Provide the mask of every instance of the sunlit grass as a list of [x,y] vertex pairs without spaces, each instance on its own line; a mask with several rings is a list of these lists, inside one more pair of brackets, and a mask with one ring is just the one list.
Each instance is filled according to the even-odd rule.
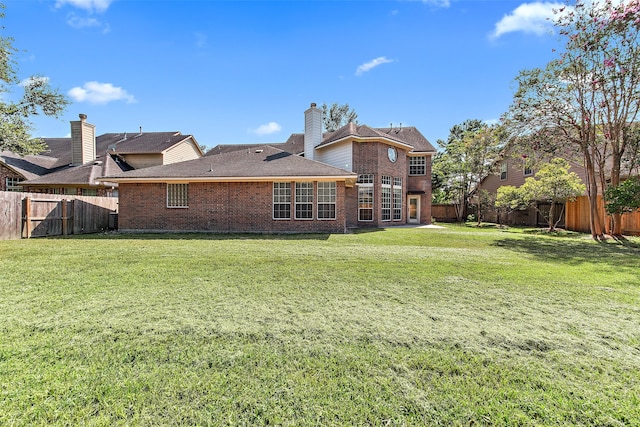
[[636,425],[640,423],[640,241],[596,243],[582,236],[557,237],[491,229],[449,226],[445,229],[391,229],[340,235],[264,236],[234,235],[120,235],[0,242],[0,425],[167,425],[439,425]]

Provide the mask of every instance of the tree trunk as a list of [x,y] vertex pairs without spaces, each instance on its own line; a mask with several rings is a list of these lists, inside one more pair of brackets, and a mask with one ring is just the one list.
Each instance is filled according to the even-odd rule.
[[552,200],[550,206],[548,214],[548,224],[549,228],[548,231],[551,232],[555,231],[554,213],[555,207],[555,201]]
[[[620,183],[620,173],[621,155],[619,150],[613,149],[612,162],[611,179],[610,186],[617,187]],[[613,236],[620,237],[622,236],[622,213],[612,213],[613,227],[610,234]]]
[[590,231],[594,240],[604,240],[604,231],[603,222],[599,215],[597,199],[598,194],[596,176],[594,165],[590,155],[587,150],[584,156],[587,182],[587,192],[590,209]]

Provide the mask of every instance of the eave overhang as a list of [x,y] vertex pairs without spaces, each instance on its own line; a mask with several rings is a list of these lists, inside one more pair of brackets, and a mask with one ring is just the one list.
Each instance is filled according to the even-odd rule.
[[326,182],[341,181],[345,181],[345,186],[352,187],[356,184],[357,175],[315,176],[301,176],[293,175],[291,176],[269,176],[247,177],[130,177],[124,177],[120,178],[116,177],[102,177],[95,179],[100,182],[119,183],[186,183],[195,182],[204,183],[209,182],[213,183],[228,182],[240,183],[251,182],[263,182],[310,181]]

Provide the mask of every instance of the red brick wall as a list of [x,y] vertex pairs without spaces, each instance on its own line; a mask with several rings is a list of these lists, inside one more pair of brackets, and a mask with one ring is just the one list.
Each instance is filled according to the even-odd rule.
[[420,193],[420,224],[430,224],[432,215],[431,205],[432,197],[432,185],[431,181],[432,167],[432,156],[426,156],[425,175],[411,176],[408,177],[408,190],[416,194]]
[[[431,220],[431,157],[427,155],[426,176],[408,176],[408,161],[405,149],[397,149],[397,162],[391,162],[387,157],[388,144],[373,142],[353,142],[353,172],[360,174],[371,173],[375,175],[374,192],[374,220],[370,222],[358,222],[357,188],[347,190],[347,204],[349,212],[347,224],[351,227],[378,227],[405,224],[407,213],[407,195],[409,191],[420,191],[425,193],[421,195],[421,224],[429,224]],[[403,204],[401,221],[381,221],[382,214],[381,194],[382,190],[381,175],[403,178]]]
[[[342,233],[346,232],[345,191],[344,182],[337,182],[336,220],[273,220],[273,184],[269,182],[252,182],[248,183],[189,183],[189,208],[166,208],[166,184],[162,183],[119,184],[119,229],[123,230],[172,231],[252,232],[319,232]],[[316,198],[317,192],[314,188],[314,219],[316,216]],[[294,215],[294,207],[292,202],[292,218]],[[294,184],[292,182],[292,200]]]

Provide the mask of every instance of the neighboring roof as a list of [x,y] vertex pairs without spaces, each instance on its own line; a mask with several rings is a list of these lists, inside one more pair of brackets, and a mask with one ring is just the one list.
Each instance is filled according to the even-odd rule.
[[253,144],[220,144],[208,150],[205,154],[205,156],[209,156],[229,153],[237,151],[256,149],[257,148],[266,145],[281,149],[284,144],[280,143],[269,144],[259,143]]
[[[178,143],[190,138],[194,140],[195,145],[198,145],[195,139],[192,135],[183,135],[177,131],[166,132],[108,133],[100,135],[96,137],[96,158],[100,158],[104,156],[106,152],[114,148],[117,153],[122,154],[138,154],[161,153],[167,150]],[[60,159],[59,166],[71,164],[71,138],[44,138],[47,149],[41,154]]]
[[32,179],[47,173],[50,173],[56,166],[58,159],[46,156],[38,155],[31,155],[21,156],[12,152],[4,151],[0,153],[0,162],[4,164],[27,179]]
[[[370,139],[379,138],[388,140],[395,143],[411,147],[410,152],[437,152],[431,144],[415,127],[379,128],[372,128],[366,125],[357,125],[353,123],[348,124],[333,132],[327,132],[323,134],[323,138],[321,144],[317,147],[322,148],[338,141],[348,138],[357,138]],[[304,133],[293,133],[285,143],[269,144],[292,154],[300,154],[304,152]],[[209,150],[204,156],[208,156],[231,152],[260,146],[260,144],[231,144],[227,145],[219,145]]]
[[98,153],[110,151],[112,146],[118,154],[138,154],[161,153],[167,150],[178,143],[191,138],[195,143],[195,138],[191,135],[183,135],[177,132],[153,132],[131,133],[108,133],[96,137],[96,148]]
[[76,166],[68,166],[60,170],[22,182],[21,185],[32,186],[49,185],[72,185],[77,186],[82,185],[95,186],[106,185],[96,180],[97,177],[115,174],[132,169],[130,166],[115,156],[107,155],[102,159]]
[[298,156],[269,145],[262,145],[220,154],[167,165],[150,167],[104,177],[100,180],[116,182],[161,181],[181,180],[212,181],[239,180],[250,181],[280,178],[333,178],[354,179],[358,176],[351,172]]
[[71,167],[71,138],[44,138],[46,148],[44,152],[38,155],[21,156],[11,152],[0,152],[0,161],[18,173],[24,176],[26,185],[49,185],[54,184],[67,185],[71,184],[98,185],[94,178],[133,169],[122,160],[111,156],[113,149],[119,155],[162,153],[179,143],[188,139],[192,139],[195,146],[200,150],[198,143],[192,135],[183,135],[177,131],[170,132],[106,133],[96,137],[96,160],[83,165]]

